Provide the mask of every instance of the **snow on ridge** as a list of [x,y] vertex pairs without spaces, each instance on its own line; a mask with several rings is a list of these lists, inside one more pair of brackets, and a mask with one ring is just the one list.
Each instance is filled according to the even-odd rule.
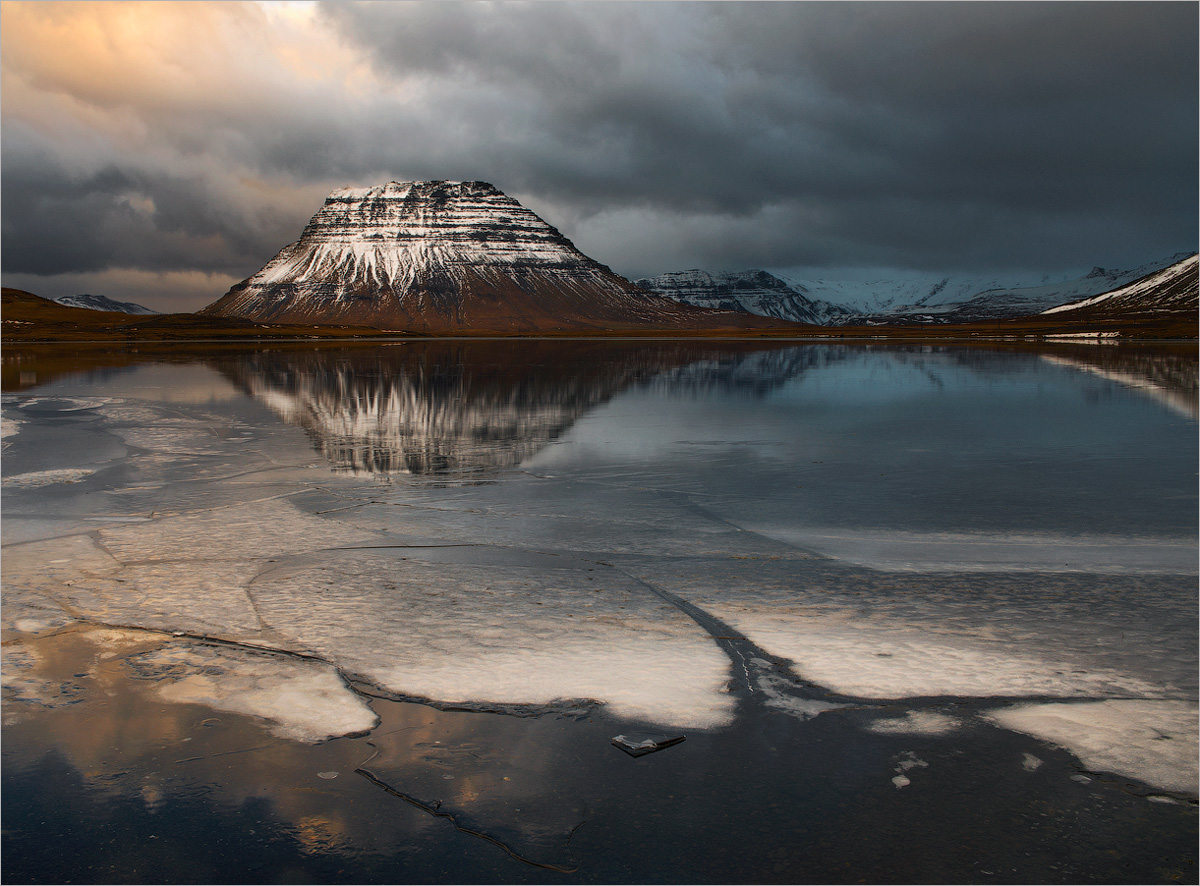
[[636,285],[650,292],[698,307],[738,311],[785,320],[817,324],[844,322],[849,313],[830,302],[812,299],[804,286],[760,269],[723,273],[715,273],[697,269],[690,269],[637,280]]
[[360,281],[379,286],[409,287],[422,271],[467,265],[596,264],[573,248],[557,230],[486,182],[392,182],[378,187],[336,189],[306,227],[300,240],[286,247],[247,282],[251,287],[332,278]]
[[[919,273],[869,280],[835,279],[797,279],[787,275],[761,270],[721,273],[695,269],[671,272],[637,280],[636,285],[688,304],[710,306],[724,299],[728,306],[761,315],[827,324],[851,322],[872,318],[905,318],[931,322],[957,322],[1034,314],[1067,301],[1091,297],[1135,281],[1178,262],[1187,255],[1178,253],[1127,270],[1096,268],[1082,278],[1070,280],[1017,281],[990,275],[972,276]],[[751,281],[766,277],[773,281],[753,296],[748,289]],[[797,295],[805,301],[798,304]]]
[[1117,299],[1124,300],[1152,294],[1154,290],[1179,278],[1186,273],[1196,269],[1198,262],[1198,255],[1194,254],[1166,268],[1137,280],[1122,287],[1088,298],[1064,304],[1045,310],[1042,314],[1051,314],[1084,308]]

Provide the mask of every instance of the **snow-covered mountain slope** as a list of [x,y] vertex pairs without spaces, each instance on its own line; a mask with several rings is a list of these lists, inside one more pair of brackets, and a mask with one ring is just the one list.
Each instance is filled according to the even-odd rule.
[[785,276],[781,277],[794,287],[803,289],[810,297],[837,305],[855,317],[862,317],[909,312],[915,310],[936,310],[939,306],[958,304],[985,290],[997,288],[1003,284],[999,277],[989,276],[906,275],[898,278],[882,278],[874,280],[795,279]]
[[846,309],[822,300],[810,298],[803,286],[792,284],[763,270],[752,270],[730,273],[712,273],[694,269],[638,279],[636,285],[652,293],[670,298],[683,303],[714,309],[739,311],[791,321],[819,325],[832,325],[843,321],[851,314]]
[[1130,269],[1108,269],[1097,267],[1082,278],[1024,288],[998,288],[985,291],[961,303],[925,308],[915,311],[902,309],[895,314],[908,314],[907,319],[958,323],[1032,315],[1061,304],[1107,292],[1181,261],[1188,254],[1180,253]]
[[959,323],[1031,315],[1063,303],[1107,292],[1182,260],[1186,252],[1125,270],[1096,268],[1084,277],[1054,282],[1037,281],[1035,286],[987,275],[906,275],[903,279],[853,280],[809,279],[800,280],[759,270],[722,274],[696,270],[676,272],[638,280],[637,284],[648,290],[689,304],[736,310],[801,322],[828,325],[862,322],[889,323]]
[[152,315],[160,313],[136,303],[116,301],[104,295],[80,294],[57,297],[54,301],[62,305],[100,311],[117,312],[136,315]]
[[1168,312],[1195,312],[1200,309],[1200,279],[1197,255],[1193,255],[1166,268],[1145,276],[1125,286],[1088,298],[1075,301],[1045,310],[1043,314],[1062,314],[1096,316],[1127,315]]
[[334,191],[305,228],[299,240],[280,251],[267,265],[200,313],[302,323],[354,323],[417,331],[486,330],[500,332],[643,328],[691,328],[746,324],[746,314],[703,312],[667,299],[650,297],[608,268],[581,253],[558,230],[486,182],[423,181]]

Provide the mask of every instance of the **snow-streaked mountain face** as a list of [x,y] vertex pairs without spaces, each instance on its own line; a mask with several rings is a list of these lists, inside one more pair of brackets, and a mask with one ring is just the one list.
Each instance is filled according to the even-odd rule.
[[1193,255],[1166,268],[1147,275],[1127,285],[1087,298],[1074,301],[1045,310],[1042,314],[1072,314],[1078,312],[1093,316],[1113,314],[1126,315],[1167,312],[1195,312],[1200,309],[1200,278],[1197,255]]
[[763,270],[752,270],[730,273],[712,273],[694,269],[686,271],[675,272],[637,280],[636,285],[648,291],[686,304],[715,309],[740,311],[790,321],[821,325],[831,325],[846,321],[852,312],[823,300],[810,298],[803,286],[792,284]]
[[559,231],[487,182],[424,181],[334,191],[306,227],[298,241],[284,248],[262,269],[200,313],[274,321],[309,323],[352,323],[418,331],[473,329],[510,332],[702,325],[745,322],[736,315],[713,318],[666,299],[648,298],[629,281],[578,251]]
[[693,270],[670,273],[636,281],[639,286],[688,304],[744,311],[771,317],[823,325],[854,323],[958,323],[1033,315],[1060,304],[1105,293],[1179,261],[1187,254],[1178,254],[1131,269],[1107,269],[1098,267],[1079,279],[1014,286],[1013,281],[994,276],[911,275],[903,279],[855,280],[795,279],[758,270],[722,274]]
[[103,295],[80,294],[57,297],[54,301],[62,305],[100,311],[119,312],[136,315],[152,315],[160,313],[136,303],[117,301]]

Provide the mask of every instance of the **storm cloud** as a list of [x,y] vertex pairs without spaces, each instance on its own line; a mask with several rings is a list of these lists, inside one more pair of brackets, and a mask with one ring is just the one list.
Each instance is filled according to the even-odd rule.
[[5,2],[2,8],[3,271],[5,283],[51,296],[91,290],[165,309],[193,309],[215,299],[293,240],[332,188],[416,178],[489,180],[557,226],[585,252],[631,278],[690,267],[817,269],[827,276],[864,267],[953,272],[1065,273],[1102,265],[1130,266],[1196,247],[1198,6],[1188,3],[143,3]]

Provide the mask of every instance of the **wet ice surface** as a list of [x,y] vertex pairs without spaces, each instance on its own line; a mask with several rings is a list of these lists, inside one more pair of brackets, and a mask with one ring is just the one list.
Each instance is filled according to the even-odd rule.
[[[1034,358],[938,349],[878,350],[813,346],[726,355],[656,353],[622,368],[558,379],[547,369],[501,383],[497,366],[399,362],[388,371],[322,373],[321,362],[219,359],[210,367],[172,367],[168,387],[150,366],[114,378],[63,381],[4,400],[4,609],[6,682],[20,698],[36,697],[36,639],[76,622],[188,635],[129,662],[141,677],[158,680],[163,698],[259,716],[277,733],[308,742],[371,728],[373,716],[348,683],[391,697],[510,712],[607,710],[661,729],[719,730],[758,705],[801,721],[911,698],[912,711],[883,710],[867,727],[881,735],[951,736],[973,720],[925,709],[931,698],[995,699],[993,722],[1071,749],[1088,765],[1194,795],[1196,670],[1195,422],[1121,386]],[[398,467],[379,479],[362,473],[363,465]],[[392,414],[417,402],[419,422]],[[906,791],[919,775],[897,762]],[[431,428],[448,409],[449,435]],[[1166,741],[1147,722],[1170,724]],[[515,428],[534,444],[514,447]],[[552,408],[559,390],[570,407]]]
[[322,662],[291,659],[259,651],[175,644],[128,659],[136,675],[156,681],[158,695],[166,701],[209,705],[216,710],[254,715],[269,721],[272,733],[298,741],[313,742],[339,736],[367,732],[378,724],[378,718],[359,696],[352,692],[334,668]]

